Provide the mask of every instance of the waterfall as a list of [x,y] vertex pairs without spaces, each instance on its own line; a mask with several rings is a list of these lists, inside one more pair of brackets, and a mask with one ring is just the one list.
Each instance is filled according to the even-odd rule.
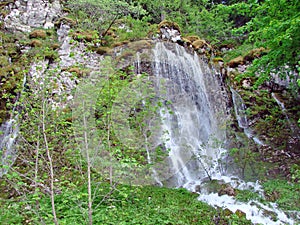
[[[16,146],[15,145],[19,131],[19,116],[18,111],[19,109],[15,106],[12,110],[11,117],[8,121],[4,122],[0,127],[0,161],[1,159],[0,177],[1,177],[8,172],[9,169],[14,162],[17,156]],[[16,98],[16,102],[18,101],[25,86],[26,80],[26,75],[24,75],[22,87],[22,91],[18,94]]]
[[17,153],[15,149],[15,142],[18,135],[19,129],[18,119],[18,115],[14,116],[16,117],[10,119],[1,125],[0,130],[0,146],[1,162],[0,177],[2,177],[7,172],[9,168],[14,162],[16,158]]
[[168,159],[170,172],[164,177],[166,185],[178,187],[187,187],[208,177],[211,178],[215,173],[219,173],[217,164],[220,154],[223,150],[222,146],[225,141],[225,129],[219,129],[224,121],[225,103],[218,81],[205,62],[201,61],[196,53],[188,53],[185,48],[175,44],[158,42],[153,50],[153,59],[152,66],[158,93],[165,101],[171,102],[171,112],[166,108],[160,109],[160,117],[162,118],[161,133],[162,138],[161,145],[170,150]]
[[[205,184],[208,180],[216,180],[222,183],[230,184],[231,187],[242,190],[248,189],[262,195],[263,191],[258,182],[246,182],[225,172],[221,167],[222,156],[226,151],[226,138],[224,126],[226,122],[226,102],[218,79],[206,62],[201,59],[194,53],[190,53],[184,48],[175,44],[159,42],[154,46],[152,67],[158,95],[167,102],[171,102],[170,106],[163,105],[159,112],[161,120],[160,136],[161,140],[157,143],[170,151],[167,159],[169,172],[165,175],[157,168],[153,169],[155,180],[164,185],[174,187],[184,187],[191,191],[195,191],[200,194],[198,199],[211,205],[229,209],[234,212],[238,209],[246,213],[246,217],[254,223],[269,224],[294,224],[293,220],[289,218],[273,204],[266,205],[256,201],[251,201],[244,203],[237,201],[234,197],[211,192],[205,189]],[[264,145],[253,133],[249,126],[245,111],[246,107],[242,99],[236,91],[231,89],[236,117],[239,125],[244,131],[248,138],[253,139],[258,145]],[[277,215],[278,220],[274,221],[264,214],[269,211]]]

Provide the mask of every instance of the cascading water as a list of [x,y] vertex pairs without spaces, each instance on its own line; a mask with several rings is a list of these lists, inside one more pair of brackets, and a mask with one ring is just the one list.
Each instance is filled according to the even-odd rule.
[[1,162],[0,177],[2,177],[8,170],[15,160],[16,156],[15,145],[14,145],[19,132],[18,115],[15,116],[15,117],[2,124],[0,128],[0,150]]
[[[156,78],[157,83],[161,82],[164,85],[156,85],[161,88],[158,91],[160,96],[171,103],[171,112],[164,108],[160,110],[160,114],[162,121],[163,140],[167,140],[162,143],[169,152],[170,177],[166,181],[167,185],[179,187],[187,187],[208,177],[211,177],[216,171],[216,162],[222,150],[221,146],[224,142],[225,134],[225,130],[220,129],[222,117],[219,116],[225,113],[224,102],[220,102],[218,112],[215,107],[216,101],[222,101],[220,86],[207,66],[199,63],[200,61],[196,53],[192,54],[186,52],[184,48],[178,45],[169,44],[158,42],[153,50],[153,72]],[[214,93],[213,97],[207,93]]]
[[[192,191],[196,191],[200,194],[199,200],[204,201],[212,205],[230,209],[231,211],[241,210],[246,213],[246,217],[255,223],[268,224],[293,224],[293,220],[289,219],[281,210],[277,209],[275,204],[265,205],[256,201],[251,201],[247,203],[243,203],[235,200],[233,196],[224,195],[220,196],[205,189],[204,185],[207,180],[217,180],[223,183],[230,184],[231,187],[239,189],[248,189],[261,194],[263,191],[258,183],[245,182],[238,178],[225,173],[227,172],[221,168],[220,162],[226,146],[225,129],[221,129],[223,128],[227,118],[226,111],[226,101],[222,92],[218,79],[204,61],[199,58],[196,53],[188,53],[184,47],[169,43],[158,42],[153,50],[153,57],[152,68],[158,88],[157,93],[167,101],[171,102],[171,112],[164,106],[159,112],[161,119],[160,144],[169,149],[168,166],[169,173],[166,177],[158,169],[154,170],[155,174],[155,180],[168,186],[177,187],[184,187]],[[238,93],[231,88],[235,110],[239,125],[244,131],[248,137],[253,139],[259,145],[263,144],[260,140],[252,135],[245,113],[245,107]],[[277,215],[277,222],[274,221],[266,215],[266,211]]]
[[[2,124],[0,127],[0,156],[1,160],[0,164],[1,166],[0,173],[0,177],[7,173],[10,167],[14,162],[17,156],[17,153],[15,144],[19,131],[19,119],[18,110],[15,106],[12,111],[12,115],[10,119]],[[23,82],[22,89],[24,89],[26,81],[26,74],[23,79]],[[19,100],[22,90],[18,95],[16,99]]]

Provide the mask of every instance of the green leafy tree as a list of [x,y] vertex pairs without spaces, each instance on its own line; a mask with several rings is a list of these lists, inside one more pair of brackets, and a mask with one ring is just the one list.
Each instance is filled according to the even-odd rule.
[[[260,3],[254,0],[248,2],[249,7],[247,8],[251,10],[249,13],[252,18],[246,25],[238,29],[237,31],[249,34],[248,42],[252,42],[258,47],[264,47],[270,51],[259,59],[254,60],[253,64],[249,71],[253,74],[259,70],[260,76],[258,81],[258,85],[270,78],[270,72],[279,72],[282,77],[287,76],[282,72],[288,70],[295,71],[299,60],[300,44],[300,3],[296,0],[289,1],[285,0],[267,0]],[[241,4],[245,5],[247,3],[240,3],[232,6],[234,7],[241,6]],[[284,68],[284,66],[288,66],[288,68]]]

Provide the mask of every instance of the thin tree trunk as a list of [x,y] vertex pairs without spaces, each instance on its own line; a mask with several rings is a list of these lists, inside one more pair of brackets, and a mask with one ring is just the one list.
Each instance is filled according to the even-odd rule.
[[[34,192],[37,193],[38,187],[39,186],[38,183],[38,177],[39,161],[40,144],[40,138],[38,138],[36,149],[35,162],[35,167],[34,184]],[[35,205],[37,212],[41,211],[40,210],[40,204],[38,200],[36,200],[36,205]],[[45,223],[42,217],[37,213],[41,223],[42,224],[44,225]],[[38,134],[40,134],[40,126],[38,126]]]
[[88,184],[88,213],[89,225],[92,225],[93,223],[92,212],[93,214],[92,205],[92,195],[91,178],[91,165],[89,153],[88,138],[87,130],[87,126],[85,114],[83,115],[84,129],[84,139],[86,154],[87,162],[87,166]]
[[45,105],[46,103],[44,98],[43,102],[42,111],[42,128],[43,136],[45,144],[47,156],[49,162],[50,172],[50,195],[52,208],[53,220],[55,224],[56,225],[58,225],[58,222],[56,214],[55,205],[54,185],[54,175],[52,159],[50,152],[50,151],[46,134],[45,115],[46,114],[45,109]]

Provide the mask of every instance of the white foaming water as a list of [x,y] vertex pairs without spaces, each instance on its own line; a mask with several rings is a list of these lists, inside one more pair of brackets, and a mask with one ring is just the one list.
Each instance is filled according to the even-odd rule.
[[[156,181],[165,185],[175,187],[184,187],[191,191],[195,191],[200,194],[199,200],[204,201],[211,205],[229,209],[234,212],[238,209],[246,213],[246,217],[254,223],[267,224],[294,224],[293,220],[288,218],[285,213],[278,209],[275,204],[265,205],[259,202],[251,201],[247,203],[239,202],[232,197],[227,195],[218,196],[218,194],[207,191],[204,185],[207,180],[219,180],[221,183],[230,184],[231,188],[252,190],[263,196],[263,191],[261,187],[258,183],[245,182],[226,173],[219,161],[222,161],[223,156],[226,151],[224,144],[226,142],[225,135],[225,130],[221,128],[226,120],[226,104],[217,78],[207,64],[198,58],[197,54],[190,54],[182,47],[175,44],[167,43],[157,43],[153,51],[153,60],[152,65],[158,89],[158,94],[162,99],[172,102],[170,106],[172,113],[168,112],[168,107],[164,106],[159,112],[161,119],[161,138],[160,145],[169,150],[168,165],[169,174],[163,174],[157,169],[155,176]],[[239,125],[244,131],[247,136],[255,141],[258,145],[263,145],[262,141],[255,137],[250,129],[245,112],[245,106],[241,98],[235,90],[231,89],[237,119]],[[277,217],[277,221],[272,220],[268,212]]]
[[[277,209],[275,204],[271,204],[269,207],[259,202],[255,201],[250,201],[246,203],[240,202],[234,199],[234,197],[226,195],[218,196],[217,192],[204,195],[200,195],[198,199],[201,201],[207,202],[211,205],[229,209],[233,212],[240,210],[246,214],[246,218],[250,220],[253,223],[272,225],[287,224],[294,224],[293,220],[288,218],[282,211]],[[277,215],[278,220],[274,221],[270,218],[263,214],[267,212],[271,212]]]

